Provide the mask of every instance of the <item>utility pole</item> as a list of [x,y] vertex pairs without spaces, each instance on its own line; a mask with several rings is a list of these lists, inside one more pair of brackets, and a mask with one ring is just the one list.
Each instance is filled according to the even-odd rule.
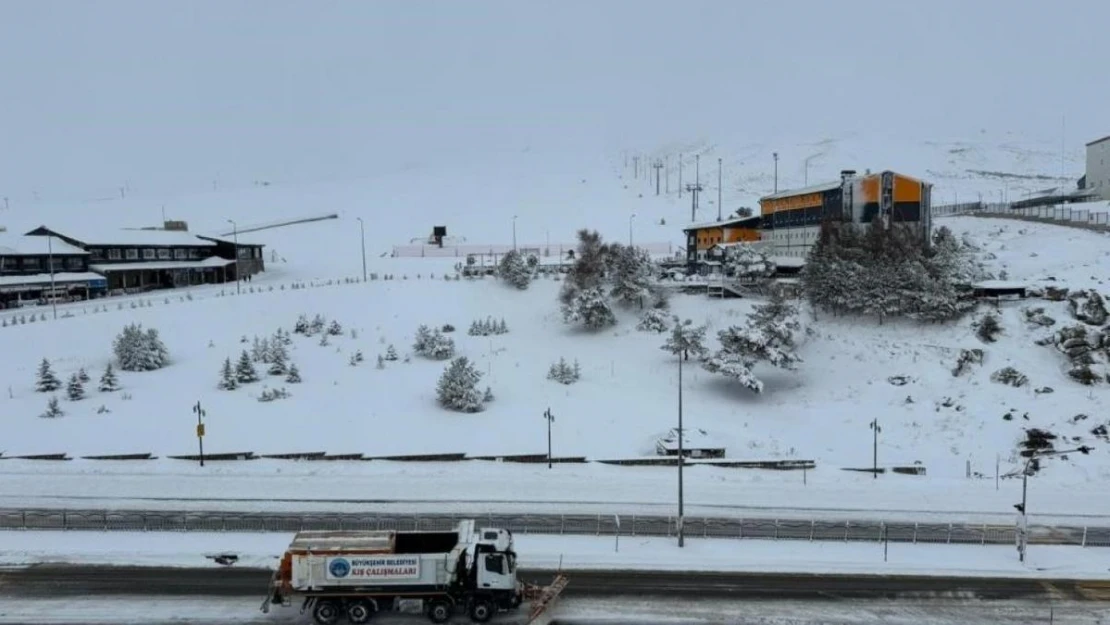
[[634,177],[638,179],[639,177],[639,164],[640,156],[633,156],[634,168]]
[[678,510],[677,523],[678,547],[684,547],[684,496],[683,487],[684,483],[683,476],[684,455],[683,444],[683,393],[682,385],[683,351],[679,349],[678,354],[679,371],[678,376],[678,463]]
[[[696,173],[695,182],[698,187],[700,192],[700,154],[696,154],[695,158]],[[695,206],[697,209],[697,196],[695,193]]]
[[665,169],[664,174],[666,179],[665,184],[665,192],[669,195],[670,190],[669,183],[669,155],[665,159]]
[[633,221],[637,214],[632,213],[629,218],[629,247],[631,248],[633,245]]
[[682,185],[683,162],[683,155],[680,153],[678,160],[678,182],[679,198],[683,197],[682,196],[683,184]]
[[660,195],[660,171],[663,167],[663,163],[656,161],[653,166],[655,170],[656,180],[656,196]]
[[718,157],[718,162],[718,221],[722,221],[722,158]]
[[877,467],[877,443],[878,435],[881,430],[876,417],[870,424],[870,426],[873,431],[873,479],[877,479],[878,472]]
[[50,273],[51,287],[51,302],[53,315],[53,319],[57,320],[57,311],[56,307],[57,297],[55,282],[55,272],[52,251],[52,242],[53,234],[48,232],[47,234],[48,248],[48,261]]
[[512,216],[512,239],[513,251],[517,250],[516,224],[517,215]]
[[696,213],[699,194],[703,187],[699,184],[686,184],[686,190],[691,193],[691,222],[696,221]]
[[774,167],[774,193],[778,193],[778,153],[773,151]]
[[544,418],[547,422],[547,452],[548,468],[552,469],[552,448],[551,427],[554,420],[554,416],[548,406],[543,415]]
[[228,219],[227,221],[233,225],[234,246],[235,252],[235,259],[237,295],[241,293],[241,275],[240,254],[237,237],[237,225],[234,220]]
[[193,408],[193,412],[197,415],[197,420],[196,433],[198,438],[199,456],[199,463],[202,468],[204,465],[203,438],[205,434],[205,427],[202,419],[206,414],[202,407],[200,402],[198,401]]
[[363,219],[360,217],[356,218],[360,225],[360,235],[362,258],[362,262],[363,282],[367,282],[367,275],[366,252],[365,248],[364,225]]

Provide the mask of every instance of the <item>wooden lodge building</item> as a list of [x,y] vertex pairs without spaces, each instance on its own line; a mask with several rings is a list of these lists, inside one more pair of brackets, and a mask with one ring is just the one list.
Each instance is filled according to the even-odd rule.
[[[91,228],[64,229],[41,226],[20,237],[0,238],[0,306],[10,305],[12,300],[56,297],[81,298],[232,281],[237,280],[237,268],[244,279],[265,270],[262,243],[189,233],[183,222],[167,222],[165,229],[113,229],[97,231]],[[50,292],[51,280],[55,291]]]

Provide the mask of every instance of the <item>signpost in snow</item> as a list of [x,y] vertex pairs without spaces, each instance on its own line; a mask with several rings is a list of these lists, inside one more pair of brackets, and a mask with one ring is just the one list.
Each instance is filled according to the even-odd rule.
[[193,412],[197,415],[197,419],[196,434],[198,439],[199,455],[199,463],[202,468],[204,466],[203,443],[203,439],[205,432],[205,427],[201,419],[207,414],[202,408],[200,402],[198,401],[193,408]]

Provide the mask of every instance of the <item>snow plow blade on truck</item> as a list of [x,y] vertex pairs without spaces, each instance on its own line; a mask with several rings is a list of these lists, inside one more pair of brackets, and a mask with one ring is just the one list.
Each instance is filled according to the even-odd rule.
[[567,577],[558,574],[550,586],[526,585],[517,579],[517,561],[511,531],[493,528],[476,529],[474,521],[466,519],[449,531],[303,531],[296,534],[272,577],[261,611],[268,613],[271,605],[290,606],[296,601],[301,603],[301,613],[308,612],[318,625],[332,625],[343,620],[355,624],[368,623],[376,613],[392,611],[426,616],[432,623],[447,623],[454,615],[465,614],[475,623],[486,623],[499,612],[516,612],[526,600],[531,601],[527,625],[548,625],[552,607],[567,584]]

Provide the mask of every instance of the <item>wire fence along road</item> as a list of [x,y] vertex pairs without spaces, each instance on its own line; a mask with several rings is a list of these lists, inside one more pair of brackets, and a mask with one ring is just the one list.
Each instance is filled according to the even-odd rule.
[[1008,204],[974,202],[955,205],[945,205],[934,207],[932,214],[936,217],[964,215],[988,217],[998,217],[1036,222],[1045,222],[1100,231],[1110,230],[1110,212],[1085,209],[1076,209],[1065,206],[1052,206],[1013,208]]
[[[676,518],[667,516],[581,515],[538,514],[532,515],[489,514],[479,515],[393,514],[389,515],[347,514],[293,514],[33,509],[21,510],[0,510],[0,530],[211,532],[293,532],[304,530],[451,530],[461,519],[475,519],[480,524],[508,529],[519,534],[592,536],[630,536],[669,537],[677,534]],[[733,518],[687,517],[683,523],[687,537],[854,542],[877,541],[944,544],[1016,544],[1016,529],[1012,526],[981,524],[888,522],[869,520],[834,521],[761,518]],[[1110,527],[1078,526],[1029,526],[1029,544],[1110,547]]]

